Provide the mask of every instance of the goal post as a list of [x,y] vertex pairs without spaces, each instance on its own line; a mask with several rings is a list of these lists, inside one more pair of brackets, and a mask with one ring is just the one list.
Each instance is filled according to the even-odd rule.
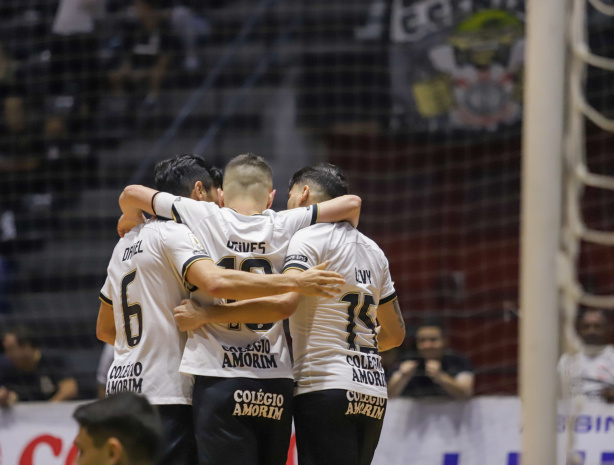
[[562,213],[562,178],[565,94],[566,22],[567,4],[560,0],[527,1],[527,40],[525,78],[522,165],[520,307],[522,311],[520,326],[520,392],[522,403],[522,465],[555,465],[557,461],[557,377],[556,368],[559,351],[559,292],[557,278],[557,260]]

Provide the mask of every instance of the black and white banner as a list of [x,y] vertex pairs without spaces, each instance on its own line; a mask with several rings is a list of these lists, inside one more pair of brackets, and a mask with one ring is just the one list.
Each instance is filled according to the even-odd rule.
[[524,61],[525,27],[525,0],[393,0],[391,15],[391,29],[390,65],[393,102],[393,124],[407,126],[410,130],[492,132],[520,122],[522,110],[522,78]]

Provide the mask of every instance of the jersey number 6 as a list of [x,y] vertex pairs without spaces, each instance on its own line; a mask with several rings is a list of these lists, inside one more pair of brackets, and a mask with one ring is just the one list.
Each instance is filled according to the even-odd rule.
[[135,280],[136,276],[137,270],[135,269],[124,276],[121,283],[121,299],[124,322],[124,329],[128,346],[132,348],[138,345],[141,339],[142,333],[142,325],[143,321],[142,316],[142,309],[139,303],[128,304],[127,288]]

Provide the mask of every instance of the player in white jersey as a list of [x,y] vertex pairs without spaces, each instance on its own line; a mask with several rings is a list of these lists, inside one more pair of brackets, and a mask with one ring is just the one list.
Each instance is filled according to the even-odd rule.
[[[337,465],[342,464],[365,465],[370,464],[380,436],[387,400],[385,375],[378,352],[401,345],[405,336],[405,326],[391,278],[386,257],[376,243],[346,223],[316,225],[308,231],[299,231],[291,240],[284,269],[286,273],[304,271],[315,264],[329,260],[346,281],[336,298],[302,298],[295,313],[289,318],[293,344],[295,389],[294,416],[299,465]],[[292,178],[288,207],[298,207],[347,193],[348,185],[342,172],[332,165],[318,165],[298,171]]]
[[[287,274],[299,273],[318,263],[329,260],[347,281],[336,298],[300,298],[295,294],[278,298],[239,302],[221,306],[200,308],[189,301],[176,309],[181,327],[183,317],[192,325],[213,321],[246,321],[250,319],[265,322],[284,317],[298,305],[290,320],[294,357],[294,414],[299,464],[316,465],[370,464],[378,442],[387,401],[386,382],[378,352],[400,345],[405,337],[404,324],[384,254],[376,244],[347,223],[317,225],[297,232],[289,245],[284,269]],[[331,165],[318,165],[298,171],[292,179],[288,208],[299,207],[348,193],[347,182],[339,169]]]
[[[320,282],[339,281],[329,277],[335,273],[316,271],[314,277],[319,283],[301,283],[296,280],[283,281],[284,276],[263,276],[217,268],[196,237],[186,226],[158,219],[152,219],[133,228],[117,243],[108,268],[108,276],[101,293],[101,303],[97,333],[102,340],[114,345],[115,359],[109,371],[106,391],[107,395],[122,391],[133,391],[147,396],[151,403],[159,407],[168,441],[160,464],[192,464],[197,462],[191,408],[193,379],[179,374],[179,367],[187,336],[177,330],[172,311],[179,302],[189,297],[189,291],[197,287],[222,297],[240,298],[285,292],[296,284],[308,293],[320,288]],[[202,200],[209,200],[216,191],[207,166],[199,156],[183,155],[156,165],[156,184],[179,194],[189,195]],[[178,171],[186,171],[182,177],[173,176]]]
[[[195,376],[193,403],[200,464],[230,463],[271,465],[285,464],[291,431],[291,408],[293,381],[290,357],[281,322],[265,325],[253,324],[218,324],[199,329],[189,336],[181,365],[181,372]],[[187,224],[220,267],[273,274],[282,270],[288,242],[295,232],[318,221],[333,221],[347,219],[357,223],[360,207],[360,198],[348,196],[305,208],[278,213],[268,210],[273,200],[272,175],[270,168],[263,159],[251,154],[237,156],[227,165],[224,177],[224,190],[220,192],[220,204],[229,207],[220,209],[208,203],[191,201],[138,186],[126,188],[120,199],[121,208],[127,216],[138,216],[140,209],[165,216],[172,215],[176,222]],[[198,300],[212,302],[204,294],[194,293]]]

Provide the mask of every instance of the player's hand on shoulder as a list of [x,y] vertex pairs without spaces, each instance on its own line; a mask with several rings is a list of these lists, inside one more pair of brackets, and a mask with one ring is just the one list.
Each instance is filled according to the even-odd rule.
[[187,300],[183,299],[179,306],[175,307],[174,312],[174,317],[178,327],[182,331],[192,331],[201,327],[202,325],[207,323],[205,308],[201,306],[193,300]]
[[299,291],[300,294],[308,296],[325,297],[329,298],[333,297],[341,291],[336,286],[345,284],[345,281],[338,272],[330,271],[325,270],[329,264],[329,260],[309,269],[302,273],[296,275],[298,281]]
[[138,216],[128,216],[124,214],[121,215],[118,221],[117,230],[119,236],[123,238],[125,234],[127,234],[131,229],[140,224],[145,222],[145,218],[142,213]]

